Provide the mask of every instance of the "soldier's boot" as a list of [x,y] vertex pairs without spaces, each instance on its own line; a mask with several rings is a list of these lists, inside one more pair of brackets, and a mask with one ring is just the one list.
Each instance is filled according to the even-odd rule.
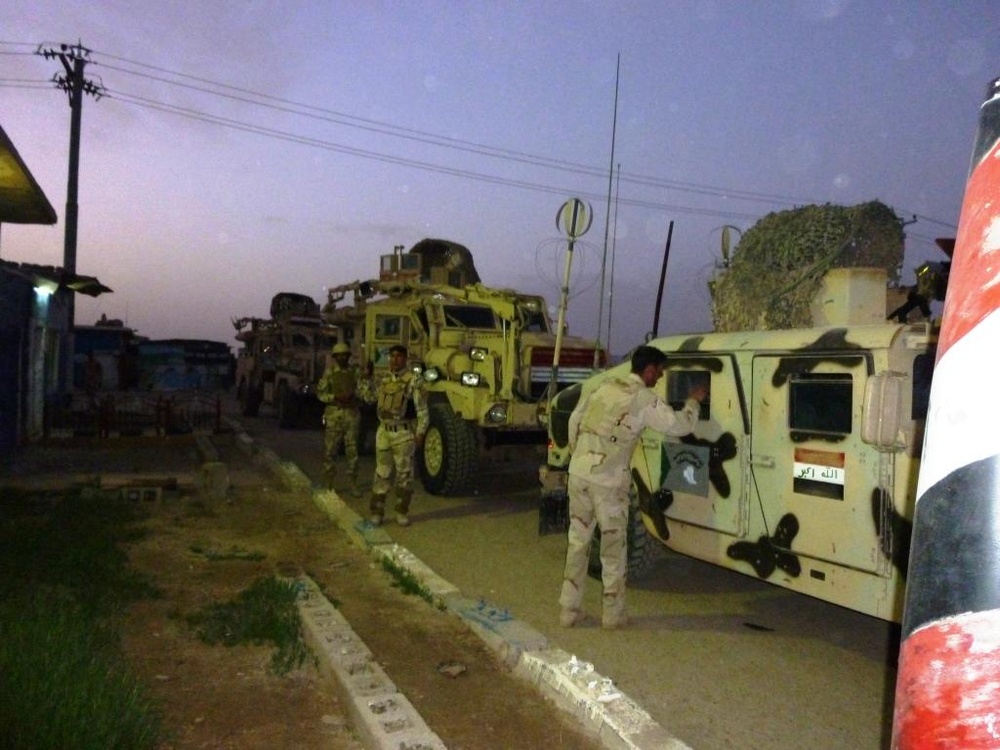
[[369,521],[374,526],[380,526],[383,521],[385,510],[386,495],[383,493],[376,493],[372,492],[370,499],[370,516]]
[[624,594],[604,594],[603,601],[602,627],[606,629],[618,629],[626,627],[628,623],[628,618],[626,610]]
[[559,621],[561,626],[565,628],[571,628],[581,623],[586,619],[586,615],[582,610],[576,609],[561,609]]
[[349,479],[350,483],[350,487],[349,491],[352,497],[358,498],[361,497],[362,493],[358,478],[358,472],[357,467],[353,467],[350,472]]
[[396,517],[397,523],[401,526],[407,526],[411,523],[408,515],[413,493],[412,489],[401,489],[397,491]]
[[334,489],[334,482],[336,475],[336,468],[329,467],[324,469],[324,477],[325,487],[328,491]]

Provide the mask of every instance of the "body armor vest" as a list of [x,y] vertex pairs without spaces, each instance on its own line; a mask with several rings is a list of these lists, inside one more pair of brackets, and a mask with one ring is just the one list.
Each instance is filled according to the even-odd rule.
[[356,389],[356,375],[352,370],[348,369],[331,371],[329,379],[330,392],[338,403],[345,403],[351,401],[355,395]]
[[397,379],[385,378],[378,389],[377,406],[378,418],[383,421],[396,421],[415,417],[415,408],[412,401],[408,396],[412,376],[405,375]]

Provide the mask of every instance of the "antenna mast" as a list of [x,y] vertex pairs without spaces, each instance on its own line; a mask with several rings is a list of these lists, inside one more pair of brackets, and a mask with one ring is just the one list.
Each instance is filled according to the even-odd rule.
[[617,117],[617,111],[620,68],[620,52],[617,58],[612,137],[607,199],[603,255],[602,257],[600,295],[598,321],[598,326],[593,366],[596,370],[599,363],[599,353],[602,331],[605,282],[605,272],[607,260],[612,186],[614,171],[614,159]]

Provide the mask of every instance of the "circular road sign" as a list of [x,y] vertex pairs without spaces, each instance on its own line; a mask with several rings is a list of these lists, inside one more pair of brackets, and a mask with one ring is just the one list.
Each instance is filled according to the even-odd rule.
[[557,213],[556,220],[556,227],[563,230],[571,240],[584,235],[589,229],[593,219],[593,214],[590,204],[578,198],[571,198],[562,205]]

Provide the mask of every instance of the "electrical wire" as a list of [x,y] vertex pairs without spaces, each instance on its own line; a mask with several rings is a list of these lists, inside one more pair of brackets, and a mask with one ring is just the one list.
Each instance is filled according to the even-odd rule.
[[[136,76],[222,98],[334,124],[481,156],[603,179],[607,171],[601,168],[428,132],[299,102],[149,64],[104,52],[91,50],[91,63],[123,74]],[[566,194],[565,188],[494,176],[475,171],[452,168],[301,136],[193,110],[184,113],[182,109],[150,99],[120,92],[118,98],[136,106],[144,106],[236,129],[385,162],[502,185],[550,193]],[[763,192],[719,187],[697,183],[669,180],[652,176],[620,172],[619,179],[627,184],[669,190],[707,197],[789,206],[824,202]],[[726,211],[634,198],[624,198],[620,202],[627,206],[695,215],[757,221],[760,213]],[[0,45],[32,47],[35,51],[15,52],[0,50],[1,55],[35,55],[40,46],[29,42],[0,41]],[[43,88],[44,84],[0,80],[0,85],[11,88]],[[904,210],[904,214],[951,229],[957,229],[953,224]],[[101,58],[173,77],[177,80],[103,62]],[[601,198],[595,193],[586,193],[580,197]],[[206,86],[194,85],[183,81],[192,81]]]

